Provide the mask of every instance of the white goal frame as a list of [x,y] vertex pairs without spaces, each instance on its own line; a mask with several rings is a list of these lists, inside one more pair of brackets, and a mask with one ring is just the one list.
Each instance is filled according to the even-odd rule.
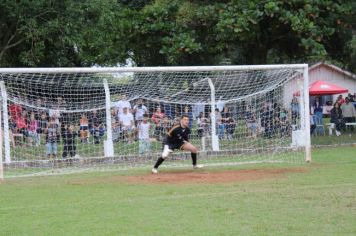
[[[311,158],[310,122],[309,105],[309,87],[308,64],[287,64],[285,65],[253,65],[231,66],[201,66],[155,67],[111,67],[79,68],[0,68],[0,74],[5,73],[9,74],[28,73],[111,73],[134,72],[181,72],[220,71],[237,71],[283,69],[291,69],[296,70],[302,74],[303,86],[300,97],[301,101],[301,108],[300,112],[301,116],[301,132],[304,140],[305,152],[305,161],[310,162]],[[10,134],[8,134],[7,113],[6,90],[3,82],[1,87],[2,103],[2,118],[4,122],[4,130],[1,129],[1,134],[0,141],[4,141],[4,150],[1,143],[0,152],[1,157],[0,164],[0,178],[2,178],[2,162],[8,163],[11,162],[9,155],[10,151],[9,138],[4,138]],[[105,156],[112,156],[112,143],[110,131],[109,131],[105,146],[106,144]],[[215,99],[214,85],[208,80],[211,91],[211,107],[215,107],[216,102]],[[219,138],[212,136],[212,145],[213,151],[219,150],[218,139]],[[106,102],[110,103],[110,95],[108,95],[107,87],[104,80],[104,84],[106,96]],[[110,104],[106,106],[106,113],[110,112]],[[212,116],[212,122],[215,118],[214,114]],[[107,121],[107,124],[111,125],[111,121]],[[212,125],[212,130],[214,130],[216,126]],[[110,115],[107,115],[108,119],[110,119]]]

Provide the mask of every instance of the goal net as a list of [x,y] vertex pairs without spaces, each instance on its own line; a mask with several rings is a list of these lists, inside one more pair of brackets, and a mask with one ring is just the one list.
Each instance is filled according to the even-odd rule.
[[[2,132],[2,160],[5,177],[65,173],[76,171],[107,170],[140,166],[147,167],[152,165],[160,155],[163,141],[168,130],[178,122],[181,114],[187,114],[190,119],[190,142],[199,148],[198,162],[208,165],[226,165],[240,163],[275,162],[302,162],[310,157],[309,117],[307,113],[308,101],[305,95],[307,82],[306,65],[276,65],[274,66],[244,66],[117,68],[37,68],[0,69]],[[164,166],[183,165],[190,165],[190,154],[177,150]]]

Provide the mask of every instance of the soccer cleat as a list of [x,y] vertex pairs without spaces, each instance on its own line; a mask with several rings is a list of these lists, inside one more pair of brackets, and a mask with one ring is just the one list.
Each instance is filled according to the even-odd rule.
[[157,174],[158,173],[158,169],[154,168],[151,170],[152,174]]
[[193,165],[193,169],[199,169],[203,168],[203,165]]
[[168,157],[171,152],[172,154],[173,150],[169,149],[169,146],[168,145],[164,145],[164,149],[162,153],[162,158],[164,158],[164,159]]

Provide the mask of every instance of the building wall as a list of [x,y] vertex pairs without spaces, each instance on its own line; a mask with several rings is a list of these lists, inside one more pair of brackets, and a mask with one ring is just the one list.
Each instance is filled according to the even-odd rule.
[[[319,66],[309,71],[309,77],[310,83],[312,83],[318,80],[323,80],[348,89],[350,94],[354,94],[356,91],[356,80],[338,71],[334,70],[334,69],[322,64],[322,65]],[[333,95],[333,102],[335,102],[337,97],[340,95]],[[348,93],[344,93],[343,96],[344,97],[348,95]]]
[[[347,88],[351,94],[356,93],[356,79],[332,68],[324,64],[319,65],[313,68],[309,69],[309,85],[318,80],[326,81],[332,83],[341,87]],[[293,80],[287,83],[284,87],[284,104],[283,104],[286,108],[290,108],[290,103],[292,99],[294,94],[299,91],[299,87],[297,82],[298,78],[294,78]],[[338,95],[333,95],[333,102],[335,102]],[[343,94],[343,98],[348,95],[348,93]]]

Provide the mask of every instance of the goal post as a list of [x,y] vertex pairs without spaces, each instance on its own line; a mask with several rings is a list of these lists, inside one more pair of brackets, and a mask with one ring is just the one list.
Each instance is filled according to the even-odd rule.
[[[3,182],[4,177],[3,168],[3,129],[1,125],[0,128],[0,184],[2,180]],[[2,110],[0,106],[0,125],[2,122],[2,116],[1,112]]]
[[[212,66],[91,68],[0,68],[1,96],[2,102],[3,156],[5,177],[28,175],[64,173],[75,171],[104,170],[152,165],[160,154],[166,131],[179,121],[179,117],[183,114],[189,115],[191,132],[190,141],[200,149],[198,159],[208,165],[220,165],[236,163],[279,162],[295,162],[311,161],[308,80],[308,64],[291,64],[286,65]],[[189,164],[190,154],[177,151],[169,161],[170,165]]]

